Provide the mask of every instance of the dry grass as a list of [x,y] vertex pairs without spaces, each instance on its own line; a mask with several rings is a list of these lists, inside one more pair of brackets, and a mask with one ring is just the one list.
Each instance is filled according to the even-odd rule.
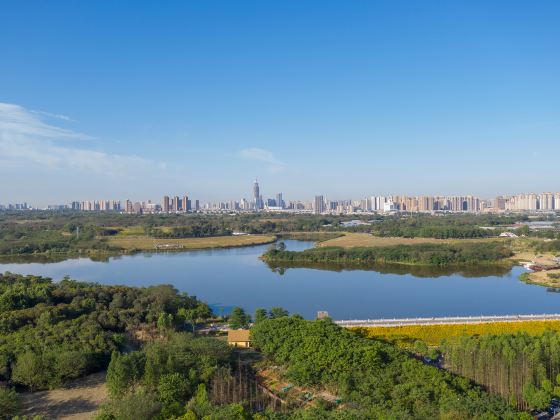
[[519,252],[515,252],[515,255],[511,258],[523,262],[535,262],[536,264],[549,265],[554,265],[558,264],[554,260],[554,254],[549,254],[537,253],[530,251],[523,251]]
[[199,238],[165,239],[157,239],[147,236],[138,236],[114,237],[109,239],[109,244],[120,247],[126,250],[139,250],[152,251],[156,249],[165,249],[165,245],[169,245],[169,249],[184,249],[182,250],[234,247],[245,246],[269,243],[275,240],[275,236],[263,235],[245,235],[241,236],[227,236]]
[[94,418],[100,406],[107,399],[107,390],[105,382],[105,372],[100,372],[72,382],[64,387],[52,390],[36,392],[32,393],[28,392],[22,394],[22,409],[21,414],[30,418],[38,416],[49,419],[80,420],[88,420]]
[[560,288],[560,278],[549,277],[549,274],[556,276],[560,276],[560,270],[549,270],[547,271],[532,272],[528,273],[529,281],[531,284],[535,284],[543,286],[556,288]]
[[450,242],[447,240],[443,240],[431,238],[413,238],[391,237],[377,237],[367,233],[346,233],[345,235],[337,238],[324,241],[317,245],[321,247],[328,246],[335,246],[347,248],[356,247],[375,247],[401,245],[407,245],[425,243],[443,243]]

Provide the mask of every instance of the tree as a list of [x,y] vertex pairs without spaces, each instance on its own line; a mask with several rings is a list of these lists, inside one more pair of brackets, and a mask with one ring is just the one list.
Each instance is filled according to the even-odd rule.
[[157,320],[157,326],[160,331],[162,333],[167,331],[172,328],[173,324],[173,315],[162,312],[159,316]]
[[41,356],[29,351],[27,351],[18,357],[12,371],[12,380],[16,383],[28,386],[31,391],[41,388],[46,387],[48,383],[49,374],[47,368],[44,364]]
[[141,379],[144,373],[145,359],[145,355],[141,352],[134,352],[123,354],[113,351],[107,372],[107,384],[109,392],[112,396],[116,396],[123,395],[133,384]]
[[125,394],[122,398],[114,399],[104,408],[104,413],[115,420],[126,420],[135,419],[139,420],[144,419],[151,419],[155,417],[160,413],[161,407],[160,403],[157,400],[156,395],[150,392],[143,387],[139,387]]
[[286,310],[280,307],[274,307],[270,309],[270,318],[273,319],[278,318],[285,317],[289,315],[289,312]]
[[250,317],[246,314],[243,308],[238,307],[234,307],[231,314],[229,318],[229,322],[230,328],[235,329],[243,328],[247,327],[250,321]]
[[158,398],[163,406],[163,417],[166,418],[181,415],[183,411],[183,407],[189,396],[190,392],[190,384],[188,379],[180,373],[177,372],[173,373],[161,375],[157,389],[158,393]]
[[268,318],[268,314],[266,309],[262,308],[257,308],[255,312],[255,323],[257,323]]
[[2,387],[0,387],[0,419],[9,419],[16,415],[20,408],[20,399],[17,393],[13,389]]

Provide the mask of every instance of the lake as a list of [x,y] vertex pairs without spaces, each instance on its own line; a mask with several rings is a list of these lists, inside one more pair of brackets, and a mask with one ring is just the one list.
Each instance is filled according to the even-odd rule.
[[[251,247],[169,253],[140,254],[110,258],[106,263],[83,258],[47,263],[32,262],[0,263],[0,272],[10,271],[15,273],[41,275],[58,280],[67,275],[74,279],[109,284],[144,286],[166,283],[208,302],[217,313],[229,311],[232,306],[241,306],[252,313],[259,307],[281,306],[306,318],[314,318],[318,310],[327,310],[333,319],[371,319],[378,318],[555,313],[560,312],[560,294],[540,286],[524,284],[518,280],[518,275],[525,270],[521,267],[477,270],[460,273],[430,268],[385,267],[374,270],[345,270],[335,271],[313,268],[290,268],[274,271],[258,258],[269,245]],[[313,242],[285,241],[288,249],[302,250],[312,246]]]

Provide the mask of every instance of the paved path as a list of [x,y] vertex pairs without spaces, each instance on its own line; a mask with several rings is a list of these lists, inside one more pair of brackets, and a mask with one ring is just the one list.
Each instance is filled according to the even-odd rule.
[[348,320],[343,320],[335,321],[336,324],[345,327],[387,327],[411,325],[428,325],[451,324],[458,324],[502,322],[537,321],[545,321],[560,320],[560,314],[532,314],[530,315],[509,315],[487,316],[448,317],[417,318],[389,319]]

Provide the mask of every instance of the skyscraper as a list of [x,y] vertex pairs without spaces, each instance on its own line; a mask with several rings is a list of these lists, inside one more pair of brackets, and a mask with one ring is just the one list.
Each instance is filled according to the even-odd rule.
[[260,210],[263,207],[260,192],[259,185],[257,179],[255,179],[253,187],[253,202],[256,210]]
[[181,208],[182,212],[186,212],[189,210],[188,201],[188,196],[186,195],[184,196],[183,197],[181,203]]
[[284,203],[282,193],[278,193],[276,196],[276,206],[282,208],[284,208]]
[[325,208],[324,199],[322,195],[318,195],[320,196],[315,196],[313,210],[315,214],[322,214],[325,210]]

